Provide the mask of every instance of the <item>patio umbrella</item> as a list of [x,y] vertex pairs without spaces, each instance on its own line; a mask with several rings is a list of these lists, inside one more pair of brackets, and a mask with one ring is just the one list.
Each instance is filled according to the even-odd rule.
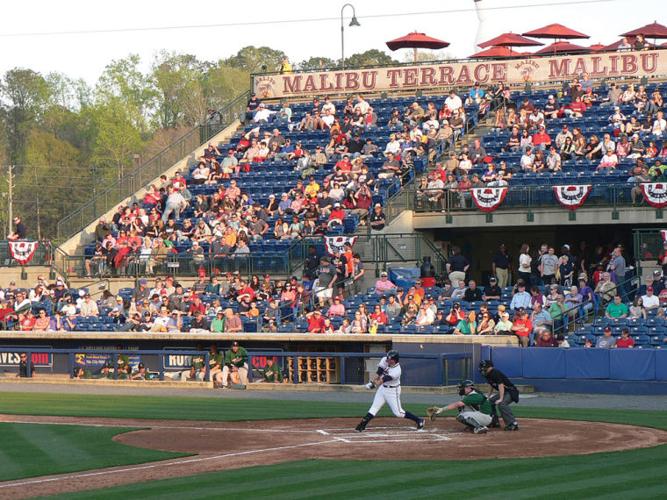
[[596,43],[598,44],[593,44],[588,47],[589,50],[593,52],[598,52],[606,50],[607,46],[604,45],[604,44]]
[[[604,50],[607,51],[614,51],[618,50],[623,40],[621,39],[620,39],[615,42],[606,46]],[[632,45],[634,41],[634,36],[630,36],[626,38],[628,38],[628,42]],[[651,42],[647,42],[648,46],[651,47],[655,47],[655,45],[650,43]]]
[[470,58],[506,58],[518,56],[527,55],[526,53],[522,53],[514,51],[512,51],[510,47],[502,46],[493,46],[476,53],[470,56]]
[[589,47],[584,47],[577,45],[571,43],[567,41],[558,41],[541,49],[534,54],[537,55],[544,55],[570,53],[586,53],[590,51]]
[[571,29],[558,23],[554,23],[522,34],[524,36],[538,38],[552,38],[557,40],[566,39],[587,39],[589,36]]
[[390,50],[394,51],[405,48],[412,48],[414,52],[414,61],[417,62],[417,49],[421,48],[424,49],[438,50],[449,46],[449,42],[441,40],[428,36],[424,33],[412,32],[405,36],[386,42],[386,44]]
[[527,38],[515,33],[507,32],[509,33],[504,33],[494,38],[479,44],[479,47],[483,48],[492,47],[506,47],[529,46],[540,46],[544,44],[541,42]]
[[667,39],[667,27],[663,25],[656,22],[652,23],[644,26],[624,33],[619,36],[633,37],[640,34],[646,38],[661,39]]

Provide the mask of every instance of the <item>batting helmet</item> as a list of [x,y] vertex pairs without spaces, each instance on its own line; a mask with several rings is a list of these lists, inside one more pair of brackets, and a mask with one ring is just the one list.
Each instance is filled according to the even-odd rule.
[[469,380],[464,380],[464,381],[460,383],[458,387],[459,391],[459,395],[463,396],[465,393],[465,388],[470,387],[474,388],[475,386],[473,381]]
[[479,370],[482,375],[485,375],[488,368],[494,366],[492,361],[490,360],[482,360],[479,364]]
[[387,360],[393,359],[395,362],[399,362],[399,358],[400,356],[398,351],[396,350],[391,350],[386,354]]

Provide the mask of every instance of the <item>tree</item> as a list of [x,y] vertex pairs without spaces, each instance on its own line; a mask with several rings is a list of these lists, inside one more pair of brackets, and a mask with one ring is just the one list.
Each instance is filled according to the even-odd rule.
[[218,63],[211,66],[203,76],[202,83],[208,108],[213,109],[220,109],[225,103],[248,89],[249,84],[250,74],[244,70],[225,65],[224,61],[219,61]]
[[325,57],[312,57],[307,60],[302,61],[298,66],[301,70],[307,71],[314,70],[338,69],[338,63],[332,59]]
[[108,178],[116,176],[119,180],[133,163],[133,155],[138,153],[142,149],[143,143],[139,130],[133,125],[132,111],[122,99],[115,97],[110,99],[107,103],[96,106],[90,110],[94,119],[95,135],[91,159],[96,165],[102,168],[102,175]]
[[8,160],[15,164],[23,163],[25,155],[25,145],[31,129],[44,111],[48,107],[50,95],[50,89],[45,79],[38,73],[28,69],[15,68],[6,73],[0,85],[0,96],[6,101],[4,114],[6,123],[8,138]]
[[155,92],[151,84],[150,79],[139,70],[140,58],[136,53],[125,58],[112,61],[105,69],[99,79],[95,89],[96,102],[104,104],[116,99],[121,101],[130,119],[136,128],[145,133],[147,129],[148,117],[154,108]]
[[272,49],[268,47],[260,47],[248,46],[239,50],[237,54],[225,60],[225,65],[241,69],[249,73],[266,72],[275,72],[279,70],[283,59],[286,54],[282,51]]
[[345,60],[345,68],[355,68],[367,66],[388,65],[398,63],[392,57],[381,51],[376,49],[372,49],[361,53],[354,54]]

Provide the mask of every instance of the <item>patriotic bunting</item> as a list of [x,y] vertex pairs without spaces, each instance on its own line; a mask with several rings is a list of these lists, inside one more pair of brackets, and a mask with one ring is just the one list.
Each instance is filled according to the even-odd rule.
[[476,206],[482,211],[487,212],[491,212],[497,209],[502,203],[507,195],[508,187],[494,187],[472,188],[471,191],[472,199]]
[[573,211],[582,206],[586,200],[592,189],[592,185],[558,185],[553,187],[553,191],[558,202],[564,207]]

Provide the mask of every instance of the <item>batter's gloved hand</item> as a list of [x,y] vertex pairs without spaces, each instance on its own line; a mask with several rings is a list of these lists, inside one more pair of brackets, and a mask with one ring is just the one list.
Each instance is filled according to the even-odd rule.
[[436,416],[443,412],[443,408],[434,406],[431,407],[427,408],[426,413],[430,420],[433,421],[435,420]]
[[376,387],[374,383],[372,381],[366,384],[365,383],[365,387],[370,390],[374,389]]

